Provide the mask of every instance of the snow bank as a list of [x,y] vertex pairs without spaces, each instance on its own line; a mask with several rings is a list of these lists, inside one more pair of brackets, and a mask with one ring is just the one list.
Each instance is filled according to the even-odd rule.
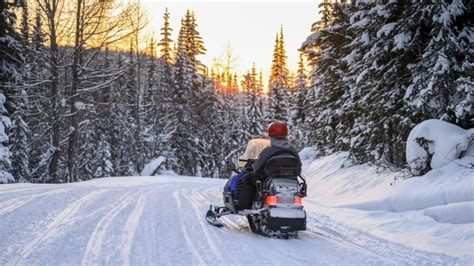
[[[389,172],[379,173],[373,168],[366,165],[360,165],[349,167],[343,167],[348,163],[347,159],[348,153],[336,153],[310,161],[303,160],[303,170],[302,175],[305,177],[308,184],[308,193],[309,197],[317,198],[317,201],[326,205],[337,206],[358,202],[362,202],[371,198],[368,196],[378,196],[383,197],[391,187],[390,184],[395,178],[399,176],[399,172]],[[299,154],[302,159],[304,155],[303,151]]]
[[[423,176],[407,179],[401,179],[402,172],[378,171],[373,167],[366,165],[360,165],[348,167],[343,167],[346,161],[347,153],[337,153],[311,161],[303,161],[303,175],[306,179],[308,184],[308,195],[324,205],[358,209],[369,211],[381,211],[400,212],[416,210],[422,210],[433,207],[462,202],[474,201],[474,157],[469,156],[452,162],[441,168],[432,170]],[[465,217],[466,220],[474,223],[474,219]],[[441,218],[445,220],[450,218]]]
[[[416,210],[422,210],[427,208],[455,203],[474,201],[474,168],[471,168],[474,163],[474,157],[466,157],[459,160],[456,160],[443,167],[431,171],[423,176],[404,180],[387,190],[385,195],[378,195],[369,200],[361,202],[345,205],[344,207],[356,208],[366,210],[383,210],[397,212]],[[474,216],[461,218],[468,222],[474,223]],[[446,221],[450,219],[448,216],[440,219]],[[468,208],[463,211],[468,211]]]
[[299,152],[299,156],[301,160],[303,163],[307,161],[312,161],[316,158],[317,154],[317,152],[316,148],[312,147],[307,147],[303,149]]
[[141,173],[141,176],[150,176],[155,174],[160,166],[166,159],[162,156],[158,157],[159,158],[154,159],[144,166],[144,167]]
[[440,120],[433,119],[424,121],[413,128],[408,137],[406,149],[406,157],[409,167],[414,174],[421,174],[425,169],[429,169],[427,166],[429,165],[431,169],[439,168],[460,157],[465,154],[472,154],[472,151],[467,151],[469,146],[470,149],[474,148],[474,145],[470,144],[474,138],[474,129],[465,130],[455,125]]
[[[467,156],[450,162],[446,165],[430,171],[425,175],[414,178],[404,179],[403,172],[379,171],[373,166],[365,165],[347,166],[347,153],[338,153],[313,160],[303,160],[303,175],[306,179],[308,184],[308,196],[304,201],[306,210],[328,216],[332,219],[368,231],[372,234],[412,247],[431,251],[463,256],[467,255],[472,256],[474,248],[474,156]],[[307,148],[299,156],[311,154]]]
[[474,201],[470,201],[468,202],[462,202],[429,208],[424,210],[423,215],[429,216],[433,218],[437,221],[442,223],[461,224],[474,223]]

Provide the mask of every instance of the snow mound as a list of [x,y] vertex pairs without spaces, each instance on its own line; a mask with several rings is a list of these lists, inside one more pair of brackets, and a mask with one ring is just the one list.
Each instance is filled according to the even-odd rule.
[[[343,207],[347,207],[373,211],[378,210],[397,212],[416,210],[422,210],[433,207],[462,202],[474,201],[474,167],[474,157],[467,157],[456,160],[441,168],[432,170],[423,176],[402,181],[395,185],[382,196],[378,195],[369,200],[357,203],[343,205]],[[468,222],[474,223],[474,215],[467,216],[456,219]],[[433,210],[440,215],[446,214],[448,216],[438,219],[445,221],[450,220],[449,213],[445,210],[439,212]],[[463,211],[455,211],[461,215],[463,215]],[[467,204],[464,212],[469,209]],[[429,216],[432,212],[427,211]]]
[[[362,228],[379,237],[391,240],[411,247],[461,256],[467,255],[472,257],[474,248],[474,156],[467,156],[453,161],[444,166],[430,171],[425,175],[414,178],[404,179],[405,174],[401,171],[381,170],[367,164],[361,165],[347,166],[347,153],[337,153],[312,160],[303,161],[303,175],[306,179],[308,186],[308,196],[305,200],[305,209],[326,215],[335,220],[358,228]],[[313,207],[309,203],[318,205]]]
[[162,156],[158,157],[159,158],[154,159],[144,166],[144,167],[141,173],[141,176],[151,176],[155,174],[156,174],[157,170],[160,166],[166,159]]
[[440,206],[429,208],[424,210],[423,214],[431,217],[437,221],[442,223],[461,224],[474,223],[474,201],[470,201],[468,202],[462,202],[456,203]]
[[333,154],[319,158],[313,161],[303,161],[303,170],[302,175],[306,179],[308,186],[308,197],[317,198],[318,202],[327,205],[334,206],[338,206],[366,201],[370,199],[369,195],[383,197],[391,187],[390,184],[399,174],[398,172],[385,172],[381,173],[377,172],[375,168],[370,167],[367,165],[358,165],[349,167],[345,167],[348,163],[348,153],[344,152]]
[[473,154],[468,149],[473,149],[474,145],[470,144],[474,138],[474,129],[465,130],[457,126],[440,120],[431,119],[422,122],[413,128],[408,137],[406,149],[406,157],[408,165],[412,172],[417,175],[426,170],[439,168],[456,159],[460,158],[466,154]]
[[317,155],[317,151],[316,148],[312,147],[307,147],[305,148],[304,148],[299,152],[299,156],[302,162],[309,161],[311,161],[315,159]]

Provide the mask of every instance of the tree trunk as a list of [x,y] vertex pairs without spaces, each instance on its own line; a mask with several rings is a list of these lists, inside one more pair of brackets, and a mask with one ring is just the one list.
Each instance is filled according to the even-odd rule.
[[60,124],[61,120],[59,111],[60,105],[59,103],[60,99],[58,79],[59,78],[58,63],[58,49],[56,27],[55,23],[56,23],[55,19],[57,10],[57,1],[45,2],[44,11],[46,11],[49,22],[50,38],[50,49],[51,85],[49,95],[50,100],[51,98],[51,115],[49,121],[51,129],[51,144],[52,156],[48,168],[49,174],[51,178],[50,181],[55,182],[59,182],[58,171],[58,165],[61,154],[60,147]]
[[69,94],[70,102],[69,100],[70,116],[70,130],[68,142],[68,151],[67,170],[68,168],[67,182],[74,182],[78,180],[76,165],[77,167],[77,157],[76,159],[79,133],[79,122],[77,104],[77,92],[79,80],[78,71],[78,66],[80,62],[80,59],[82,47],[81,39],[82,35],[81,28],[81,13],[83,2],[82,0],[77,0],[76,22],[75,41],[73,59],[73,63],[71,68],[72,78],[72,82]]

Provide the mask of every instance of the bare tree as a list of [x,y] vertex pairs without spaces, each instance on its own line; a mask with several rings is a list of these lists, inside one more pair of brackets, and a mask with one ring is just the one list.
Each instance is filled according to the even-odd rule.
[[71,67],[71,86],[67,93],[68,98],[70,131],[68,137],[67,168],[67,182],[73,182],[78,180],[78,167],[80,160],[79,156],[83,151],[80,150],[80,137],[82,121],[80,116],[86,107],[82,100],[82,94],[89,93],[103,88],[109,85],[117,75],[111,75],[109,79],[103,80],[98,84],[93,83],[94,78],[96,73],[90,68],[90,64],[102,49],[137,33],[139,30],[130,18],[135,11],[140,8],[135,5],[131,5],[124,7],[115,1],[111,0],[76,0],[74,5],[75,23],[73,50],[73,61]]
[[43,13],[48,30],[46,33],[50,45],[49,54],[49,71],[50,75],[49,82],[48,98],[50,99],[49,124],[50,134],[50,146],[47,153],[49,164],[48,170],[50,178],[54,182],[58,182],[58,165],[61,154],[60,144],[61,134],[60,121],[61,123],[60,106],[61,94],[59,86],[59,75],[60,59],[58,39],[58,26],[64,5],[60,0],[41,0],[38,3]]

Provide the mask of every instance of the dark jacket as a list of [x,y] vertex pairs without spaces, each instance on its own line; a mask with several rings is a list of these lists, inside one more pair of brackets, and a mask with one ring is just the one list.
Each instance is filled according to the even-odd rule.
[[291,154],[300,159],[298,154],[294,148],[290,145],[288,139],[271,139],[271,146],[266,148],[260,153],[259,157],[253,164],[253,171],[254,175],[261,178],[263,174],[265,164],[270,158],[283,151],[287,151],[288,154]]

